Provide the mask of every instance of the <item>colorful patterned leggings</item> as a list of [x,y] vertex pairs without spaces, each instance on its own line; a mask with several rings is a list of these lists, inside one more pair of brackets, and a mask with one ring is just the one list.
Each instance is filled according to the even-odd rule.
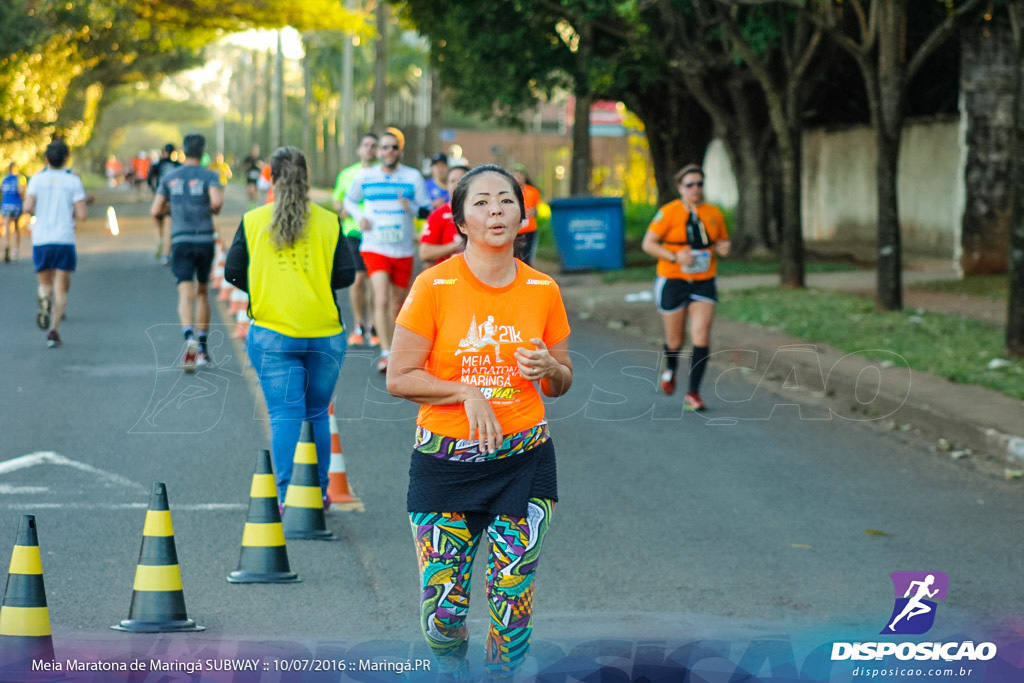
[[[525,519],[502,515],[495,517],[485,529],[490,541],[487,575],[487,593],[490,606],[491,623],[486,646],[486,668],[493,675],[510,675],[521,667],[528,653],[532,626],[533,580],[543,541],[549,526],[554,504],[551,500],[531,498]],[[425,637],[443,672],[457,674],[466,671],[465,657],[468,647],[469,636],[466,621],[468,615],[472,564],[482,533],[471,534],[465,515],[461,513],[414,513],[410,514],[422,579],[421,606],[421,623]]]

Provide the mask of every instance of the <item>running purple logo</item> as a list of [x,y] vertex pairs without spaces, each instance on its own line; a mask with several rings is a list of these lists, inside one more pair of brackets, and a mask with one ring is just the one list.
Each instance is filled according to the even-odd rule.
[[886,627],[879,633],[884,634],[919,635],[925,633],[933,627],[937,606],[936,600],[945,600],[950,580],[945,573],[937,571],[922,572],[898,571],[890,574],[895,594],[895,602],[892,614]]

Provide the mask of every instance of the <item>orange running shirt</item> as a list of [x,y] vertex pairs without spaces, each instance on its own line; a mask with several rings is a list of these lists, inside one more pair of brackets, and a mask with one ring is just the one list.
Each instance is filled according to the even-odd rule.
[[[541,338],[548,347],[567,339],[570,328],[558,285],[552,278],[520,262],[515,280],[505,287],[493,288],[482,283],[474,276],[461,254],[426,270],[417,277],[395,323],[433,342],[424,369],[442,380],[465,382],[479,387],[493,408],[505,435],[524,431],[541,423],[546,414],[537,386],[520,375],[514,353],[517,348],[535,349],[530,339]],[[469,423],[462,403],[436,406],[422,405],[416,423],[437,435],[463,439],[469,436]]]
[[[661,244],[670,251],[677,252],[686,246],[687,240],[686,224],[690,213],[681,200],[675,200],[662,207],[653,218],[647,230],[661,237]],[[694,281],[711,279],[716,276],[717,264],[716,256],[713,246],[707,249],[695,250],[695,262],[684,272],[679,264],[661,259],[657,263],[657,275],[672,279],[684,279]],[[709,239],[712,243],[729,239],[723,214],[716,206],[703,202],[697,208],[697,215],[707,233]]]
[[[524,205],[527,212],[538,207],[540,203],[540,193],[538,189],[531,185],[527,184],[522,187],[524,198]],[[535,231],[537,230],[537,225],[536,216],[525,218],[524,224],[517,233],[522,234]]]
[[260,179],[264,181],[267,187],[265,204],[273,203],[275,200],[275,195],[272,182],[271,167],[269,163],[264,165],[260,172]]

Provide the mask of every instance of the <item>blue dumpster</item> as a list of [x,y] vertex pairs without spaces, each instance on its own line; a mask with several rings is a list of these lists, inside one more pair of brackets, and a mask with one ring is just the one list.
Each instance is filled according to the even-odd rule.
[[625,258],[625,237],[622,197],[573,197],[553,200],[549,203],[551,210],[551,223],[560,256],[562,271],[599,269],[612,270],[624,268]]

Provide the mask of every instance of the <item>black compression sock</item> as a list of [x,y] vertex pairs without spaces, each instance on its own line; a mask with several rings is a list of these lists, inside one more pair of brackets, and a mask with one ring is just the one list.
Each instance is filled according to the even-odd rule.
[[682,349],[670,350],[667,345],[663,345],[666,361],[667,369],[674,373],[678,367],[678,361],[682,354]]
[[699,388],[705,372],[709,355],[709,347],[698,347],[694,346],[692,352],[690,364],[689,387],[689,391],[693,393],[699,392]]

